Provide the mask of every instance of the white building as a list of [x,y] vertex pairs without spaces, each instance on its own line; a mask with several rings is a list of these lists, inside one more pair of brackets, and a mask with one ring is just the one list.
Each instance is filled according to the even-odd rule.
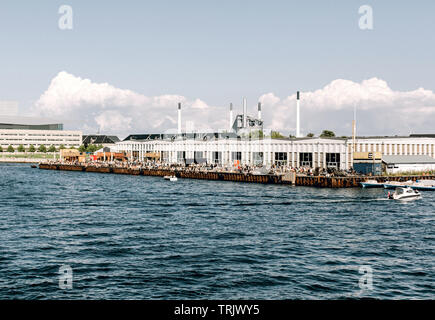
[[43,119],[30,118],[19,117],[9,118],[2,117],[0,120],[0,144],[4,150],[6,148],[10,145],[16,148],[21,145],[28,149],[32,145],[37,149],[40,145],[44,145],[47,147],[53,145],[57,148],[62,145],[66,147],[79,147],[82,143],[82,131],[67,131],[63,130],[63,125],[58,123],[52,123],[48,122]]
[[[263,136],[263,122],[261,118],[261,104],[258,104],[258,118],[248,116],[246,99],[243,99],[243,113],[233,117],[233,109],[231,103],[229,117],[230,133],[181,133],[181,104],[178,105],[178,134],[153,134],[131,135],[122,141],[117,143],[113,151],[124,152],[133,159],[142,160],[153,157],[157,154],[161,161],[172,164],[181,163],[203,162],[220,164],[226,166],[232,165],[236,162],[242,164],[256,165],[261,164],[267,166],[275,164],[296,167],[324,168],[333,167],[345,170],[353,168],[353,152],[379,152],[383,155],[420,155],[435,158],[435,135],[414,135],[403,137],[359,137],[355,139],[355,145],[352,138],[321,138],[317,137],[309,138],[291,138],[273,139],[269,138],[257,139],[251,137]],[[297,104],[299,108],[299,92]]]
[[[131,135],[124,140],[116,144],[116,151],[125,152],[135,159],[142,160],[147,159],[147,153],[158,153],[162,161],[169,163],[200,162],[215,163],[225,165],[233,165],[238,160],[240,164],[287,165],[294,167],[319,167],[323,168],[332,167],[346,170],[352,167],[353,149],[352,139],[338,138],[309,138],[275,139],[268,138],[251,140],[238,138],[233,134],[214,134],[152,135]],[[435,159],[435,137],[368,137],[356,139],[356,152],[380,152],[384,155],[425,155]]]
[[431,170],[435,170],[435,159],[427,155],[410,155],[406,156],[398,155],[386,155],[388,156],[383,156],[383,160],[382,160],[386,167],[386,172],[390,174],[400,173],[405,172],[413,172],[411,171],[419,172]]

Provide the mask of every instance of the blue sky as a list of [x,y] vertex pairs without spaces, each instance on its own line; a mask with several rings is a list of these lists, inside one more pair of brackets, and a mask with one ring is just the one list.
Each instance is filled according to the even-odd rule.
[[[263,94],[272,93],[283,100],[297,90],[313,92],[324,87],[336,79],[345,79],[357,83],[370,78],[383,79],[393,91],[408,92],[420,88],[435,90],[435,50],[434,38],[435,24],[435,1],[360,1],[348,0],[338,1],[189,1],[23,1],[17,0],[0,2],[0,36],[2,52],[0,62],[0,100],[18,100],[21,114],[27,113],[50,85],[50,81],[61,71],[98,83],[108,83],[116,88],[127,89],[145,96],[179,95],[193,101],[199,99],[208,105],[226,107],[231,101],[238,103],[243,95],[254,105]],[[74,29],[66,31],[58,29],[58,9],[63,4],[71,5],[74,13]],[[374,29],[362,31],[358,27],[358,8],[365,4],[371,5],[374,13]]]

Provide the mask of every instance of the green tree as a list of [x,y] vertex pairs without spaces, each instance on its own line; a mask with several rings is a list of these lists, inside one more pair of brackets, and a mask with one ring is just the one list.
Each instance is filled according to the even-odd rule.
[[315,136],[314,133],[309,133],[308,132],[307,137],[314,137]]
[[65,147],[62,143],[59,147],[59,150],[65,149]]
[[47,152],[47,150],[45,146],[45,144],[44,146],[43,144],[39,146],[38,150],[39,152],[43,152],[43,153]]
[[81,152],[85,152],[86,151],[86,147],[82,144],[83,145],[80,145],[78,149],[80,153]]
[[0,148],[0,153],[3,152],[3,149],[1,145]]
[[23,145],[22,144],[18,146],[17,151],[20,152],[25,152],[25,149]]
[[48,152],[56,152],[56,149],[54,145],[51,145],[48,150]]
[[86,147],[86,152],[93,153],[102,148],[104,147],[101,145],[89,144],[87,148]]
[[335,133],[333,131],[327,130],[323,130],[320,136],[321,137],[335,137]]
[[34,146],[35,145],[30,145],[28,151],[31,152],[35,152],[36,150]]
[[281,132],[276,131],[271,131],[271,138],[274,139],[281,139],[286,137],[284,136],[280,133]]
[[6,151],[11,153],[15,151],[12,145],[9,145],[7,149],[8,150]]

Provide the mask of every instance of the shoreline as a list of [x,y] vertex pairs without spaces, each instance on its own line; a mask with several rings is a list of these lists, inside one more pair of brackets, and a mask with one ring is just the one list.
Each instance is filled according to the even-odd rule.
[[337,177],[315,176],[297,175],[296,173],[276,174],[254,174],[230,172],[208,171],[194,171],[179,169],[157,169],[135,168],[97,166],[89,166],[65,164],[56,164],[40,163],[38,169],[49,170],[106,173],[115,174],[151,176],[158,176],[162,177],[170,175],[173,175],[179,178],[206,180],[242,182],[250,183],[277,184],[314,187],[327,188],[346,188],[361,187],[360,182],[364,182],[369,179],[380,182],[391,181],[399,181],[435,179],[435,175],[415,176],[398,176],[394,177],[386,176],[357,176]]

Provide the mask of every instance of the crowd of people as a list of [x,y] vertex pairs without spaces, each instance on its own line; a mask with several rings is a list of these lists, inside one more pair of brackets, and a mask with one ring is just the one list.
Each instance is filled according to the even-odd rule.
[[326,168],[295,167],[287,165],[273,165],[269,166],[257,165],[247,165],[237,164],[230,166],[226,166],[219,164],[195,163],[189,164],[171,164],[159,161],[141,161],[137,160],[129,161],[120,161],[116,160],[110,161],[102,161],[98,160],[82,162],[76,160],[72,161],[51,161],[53,160],[44,163],[53,164],[74,165],[86,167],[90,167],[103,168],[101,167],[153,170],[188,171],[186,172],[232,172],[248,174],[273,174],[278,175],[293,172],[299,175],[316,176],[328,176],[326,177],[341,176],[356,175],[356,172],[352,170],[347,170],[345,171],[334,168]]

